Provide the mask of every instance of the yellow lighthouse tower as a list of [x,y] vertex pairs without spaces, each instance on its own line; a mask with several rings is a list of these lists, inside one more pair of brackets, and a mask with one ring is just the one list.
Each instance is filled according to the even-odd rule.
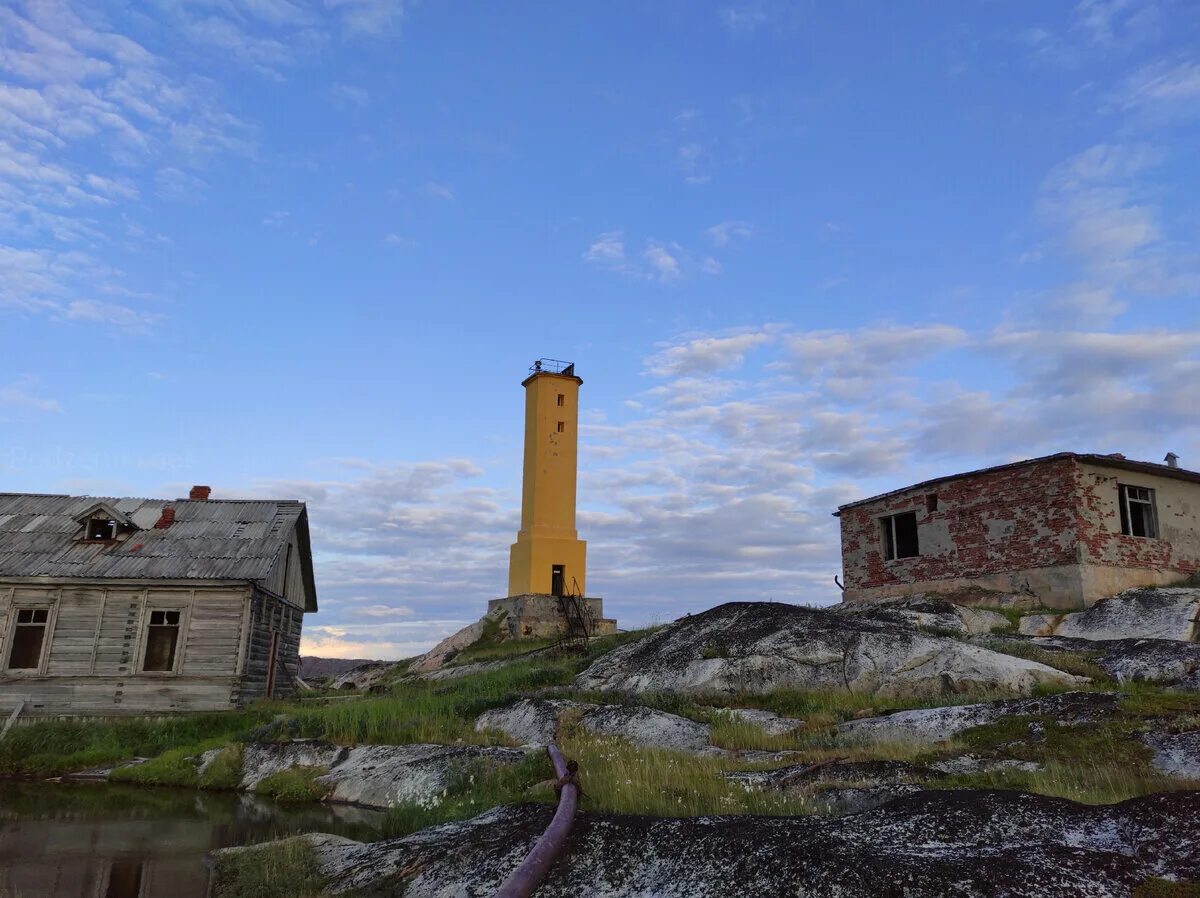
[[586,595],[586,543],[578,538],[576,523],[579,388],[583,381],[575,373],[574,364],[544,358],[535,362],[523,383],[526,393],[524,459],[521,527],[510,551],[508,596],[539,594],[555,596]]

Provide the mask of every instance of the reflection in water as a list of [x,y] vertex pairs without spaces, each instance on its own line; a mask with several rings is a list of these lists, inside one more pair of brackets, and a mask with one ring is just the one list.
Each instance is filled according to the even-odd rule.
[[382,821],[382,813],[365,809],[312,804],[281,805],[251,795],[109,785],[0,783],[0,898],[206,898],[210,874],[202,859],[213,848],[256,843],[301,832],[330,832],[358,839],[370,839]]

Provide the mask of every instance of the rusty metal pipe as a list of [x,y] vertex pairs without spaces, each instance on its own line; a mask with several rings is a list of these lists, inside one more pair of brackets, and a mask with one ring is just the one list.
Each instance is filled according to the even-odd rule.
[[[530,898],[545,877],[554,861],[561,855],[572,825],[578,802],[578,789],[574,783],[565,783],[560,790],[559,803],[552,820],[524,860],[506,879],[495,894],[495,898]],[[556,774],[560,780],[568,775],[566,763],[559,749],[553,742],[546,747]]]

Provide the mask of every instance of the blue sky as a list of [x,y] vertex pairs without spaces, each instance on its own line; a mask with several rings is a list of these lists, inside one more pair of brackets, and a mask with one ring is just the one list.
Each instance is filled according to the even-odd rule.
[[1113,451],[1157,461],[1169,449],[1200,466],[1200,7],[1188,2],[853,4],[775,2],[491,4],[370,0],[164,0],[142,4],[7,3],[0,16],[0,489],[177,497],[198,481],[221,495],[278,495],[310,501],[322,612],[305,623],[307,651],[356,657],[409,655],[477,616],[504,587],[508,548],[518,524],[523,372],[536,356],[575,359],[585,382],[579,529],[590,544],[590,586],[625,625],[664,620],[729,599],[836,600],[836,504],[929,476],[1058,450]]

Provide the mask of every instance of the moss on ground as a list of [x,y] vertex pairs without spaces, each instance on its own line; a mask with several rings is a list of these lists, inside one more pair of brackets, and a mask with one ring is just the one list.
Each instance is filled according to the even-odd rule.
[[304,838],[298,837],[259,846],[223,853],[217,856],[213,898],[319,898],[325,894],[325,880],[320,874],[313,848]]
[[283,802],[295,802],[318,801],[326,797],[331,790],[328,785],[316,782],[319,778],[329,773],[328,767],[299,765],[281,770],[260,780],[253,789],[256,793]]

